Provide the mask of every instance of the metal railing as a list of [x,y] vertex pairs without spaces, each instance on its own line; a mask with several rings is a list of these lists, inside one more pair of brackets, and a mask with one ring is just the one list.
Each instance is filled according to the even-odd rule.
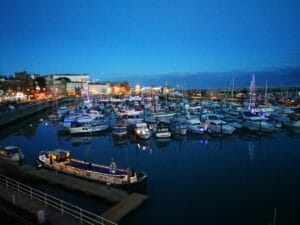
[[21,194],[25,195],[31,199],[39,201],[43,203],[47,207],[49,206],[53,208],[58,210],[62,215],[69,215],[75,218],[81,222],[79,223],[84,223],[92,225],[117,225],[117,223],[113,222],[91,212],[74,205],[58,198],[32,187],[0,174],[0,183],[4,188],[9,189],[9,188],[14,190]]

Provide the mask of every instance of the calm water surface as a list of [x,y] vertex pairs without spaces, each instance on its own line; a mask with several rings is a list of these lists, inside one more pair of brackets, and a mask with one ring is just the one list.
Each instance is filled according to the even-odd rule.
[[[119,167],[131,167],[148,173],[147,191],[149,196],[149,201],[142,207],[126,218],[121,224],[200,224],[204,225],[225,224],[261,224],[268,225],[273,219],[275,207],[277,209],[277,224],[300,224],[300,219],[298,215],[300,211],[300,196],[299,192],[300,182],[300,131],[281,130],[269,135],[258,136],[241,133],[224,137],[215,137],[195,135],[189,135],[181,139],[175,139],[165,142],[158,142],[154,139],[136,142],[128,140],[115,141],[109,132],[91,137],[71,137],[58,135],[56,126],[43,119],[47,115],[39,115],[1,130],[0,135],[0,145],[17,145],[21,147],[25,155],[25,163],[34,164],[40,151],[57,147],[64,148],[70,150],[74,158],[95,162],[108,164],[112,158],[116,161]],[[105,203],[91,198],[83,197],[46,185],[39,185],[40,188],[99,214],[110,206]]]

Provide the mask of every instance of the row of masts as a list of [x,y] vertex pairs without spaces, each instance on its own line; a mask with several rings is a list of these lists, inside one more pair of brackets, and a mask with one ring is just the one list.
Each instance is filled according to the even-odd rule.
[[[250,84],[249,102],[249,107],[257,102],[256,89],[255,76],[253,73],[252,78]],[[268,101],[268,84],[266,79],[265,86],[265,91],[264,100],[266,104]],[[231,94],[231,98],[232,98],[236,97],[234,96],[235,80],[235,76],[233,76],[232,81]],[[226,81],[225,83],[225,99],[227,99],[228,95],[226,84]]]

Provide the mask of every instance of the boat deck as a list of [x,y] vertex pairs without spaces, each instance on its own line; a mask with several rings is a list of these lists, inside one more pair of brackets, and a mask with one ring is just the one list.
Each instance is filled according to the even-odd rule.
[[119,176],[123,176],[127,175],[127,172],[128,171],[119,169],[113,170],[110,167],[98,165],[91,163],[81,161],[73,159],[70,160],[64,165],[74,167],[83,170],[87,170],[101,173],[106,174],[114,175]]

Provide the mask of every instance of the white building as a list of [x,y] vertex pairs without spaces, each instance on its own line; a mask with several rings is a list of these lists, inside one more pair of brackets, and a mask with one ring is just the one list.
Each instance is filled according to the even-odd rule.
[[76,96],[87,95],[88,89],[88,83],[84,82],[67,82],[66,85],[66,91],[68,96]]

